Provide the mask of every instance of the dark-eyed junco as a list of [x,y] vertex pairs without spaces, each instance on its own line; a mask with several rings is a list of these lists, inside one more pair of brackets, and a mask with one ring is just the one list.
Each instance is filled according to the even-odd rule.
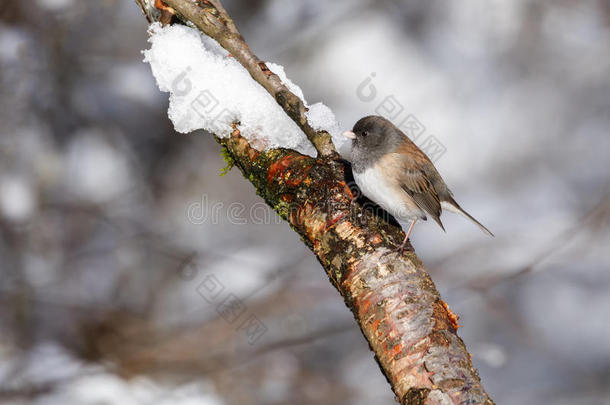
[[354,126],[352,131],[348,131],[342,134],[352,140],[352,168],[355,181],[364,195],[378,204],[400,221],[411,221],[404,240],[399,249],[402,250],[418,219],[426,220],[428,214],[445,230],[440,218],[443,209],[460,214],[477,224],[483,231],[492,236],[492,232],[461,208],[429,158],[402,132],[388,120],[379,116],[368,116],[359,120]]

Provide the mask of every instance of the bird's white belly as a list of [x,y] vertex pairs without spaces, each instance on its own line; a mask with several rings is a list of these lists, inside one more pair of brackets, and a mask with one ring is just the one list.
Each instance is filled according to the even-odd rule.
[[399,186],[398,184],[392,184],[386,180],[382,172],[373,166],[360,173],[353,172],[356,183],[364,195],[376,203],[391,214],[398,220],[409,221],[413,219],[426,217],[424,213]]

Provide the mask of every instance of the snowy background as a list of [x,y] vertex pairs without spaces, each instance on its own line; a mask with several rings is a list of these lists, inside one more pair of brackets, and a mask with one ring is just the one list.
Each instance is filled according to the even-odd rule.
[[[213,139],[202,131],[178,135],[167,116],[168,94],[160,91],[141,51],[149,48],[146,21],[132,1],[4,0],[0,11],[0,404],[393,404],[392,395],[350,313],[316,261],[294,232],[265,207],[236,169],[221,177],[225,164]],[[396,124],[415,119],[423,129],[416,139],[434,149],[436,165],[460,203],[497,235],[492,240],[459,216],[445,216],[446,235],[433,223],[418,224],[411,240],[451,308],[461,316],[461,332],[487,390],[498,404],[610,404],[610,44],[610,1],[451,1],[232,1],[225,4],[253,50],[263,59],[280,64],[311,104],[321,101],[333,110],[343,129],[349,129],[359,117],[379,111],[392,116]],[[236,312],[223,311],[230,302]]]

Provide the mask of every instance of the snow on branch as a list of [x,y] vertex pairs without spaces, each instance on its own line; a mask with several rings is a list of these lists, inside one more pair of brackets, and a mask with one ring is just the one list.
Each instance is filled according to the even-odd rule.
[[[180,0],[166,0],[162,2],[155,0],[155,4],[161,3],[164,11],[170,10],[177,15],[190,26],[194,26],[200,31],[218,42],[231,55],[223,55],[224,58],[234,58],[250,75],[257,82],[268,92],[302,131],[321,157],[336,157],[337,155],[333,140],[339,141],[338,132],[331,136],[328,125],[323,125],[315,117],[308,116],[308,109],[305,101],[294,92],[297,87],[282,79],[280,69],[274,69],[254,55],[219,1],[213,0],[186,1]],[[283,136],[279,145],[299,148],[308,153],[300,138],[292,133]],[[256,138],[256,147],[267,147],[265,140],[271,145],[279,139],[271,135],[268,140],[261,139],[260,133]],[[142,6],[142,1],[149,6],[152,0],[137,0],[138,5],[142,8],[148,19],[149,15]],[[323,115],[323,123],[328,124],[329,112],[326,108]],[[248,136],[252,136],[252,128],[248,128]],[[250,94],[240,94],[253,100]],[[231,68],[232,75],[236,72]],[[333,121],[330,126],[336,125]],[[318,105],[317,110],[322,110]],[[182,66],[186,69],[190,66]]]
[[[316,150],[305,134],[277,103],[266,90],[253,80],[248,71],[214,40],[200,33],[197,29],[182,25],[163,26],[154,22],[149,30],[151,47],[144,52],[146,62],[150,64],[154,76],[160,89],[170,93],[169,116],[177,132],[187,133],[201,128],[222,138],[228,137],[234,129],[231,124],[236,124],[242,135],[258,150],[282,147],[315,157]],[[287,78],[282,66],[267,62],[268,68],[278,76],[284,85],[294,93],[309,110],[306,115],[314,129],[329,132],[337,146],[345,142],[345,138],[340,135],[339,126],[332,111],[321,103],[308,106],[299,87]]]

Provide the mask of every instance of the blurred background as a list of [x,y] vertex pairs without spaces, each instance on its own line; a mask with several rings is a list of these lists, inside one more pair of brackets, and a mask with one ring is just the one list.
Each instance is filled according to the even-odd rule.
[[[148,47],[145,19],[131,0],[2,0],[0,12],[0,403],[18,404],[394,404],[393,396],[352,316],[318,264],[293,231],[268,210],[236,168],[221,177],[225,165],[217,145],[208,133],[175,134],[167,118],[167,94],[159,92],[140,51]],[[497,234],[492,240],[459,216],[445,216],[446,234],[431,222],[418,224],[411,241],[448,304],[460,317],[460,331],[489,394],[500,404],[610,404],[610,2],[561,0],[367,1],[225,0],[226,7],[257,56],[283,65],[310,103],[322,101],[334,111],[345,130],[366,113],[385,112],[399,125],[408,115],[426,129],[419,139],[435,141],[436,165],[460,203]]]

